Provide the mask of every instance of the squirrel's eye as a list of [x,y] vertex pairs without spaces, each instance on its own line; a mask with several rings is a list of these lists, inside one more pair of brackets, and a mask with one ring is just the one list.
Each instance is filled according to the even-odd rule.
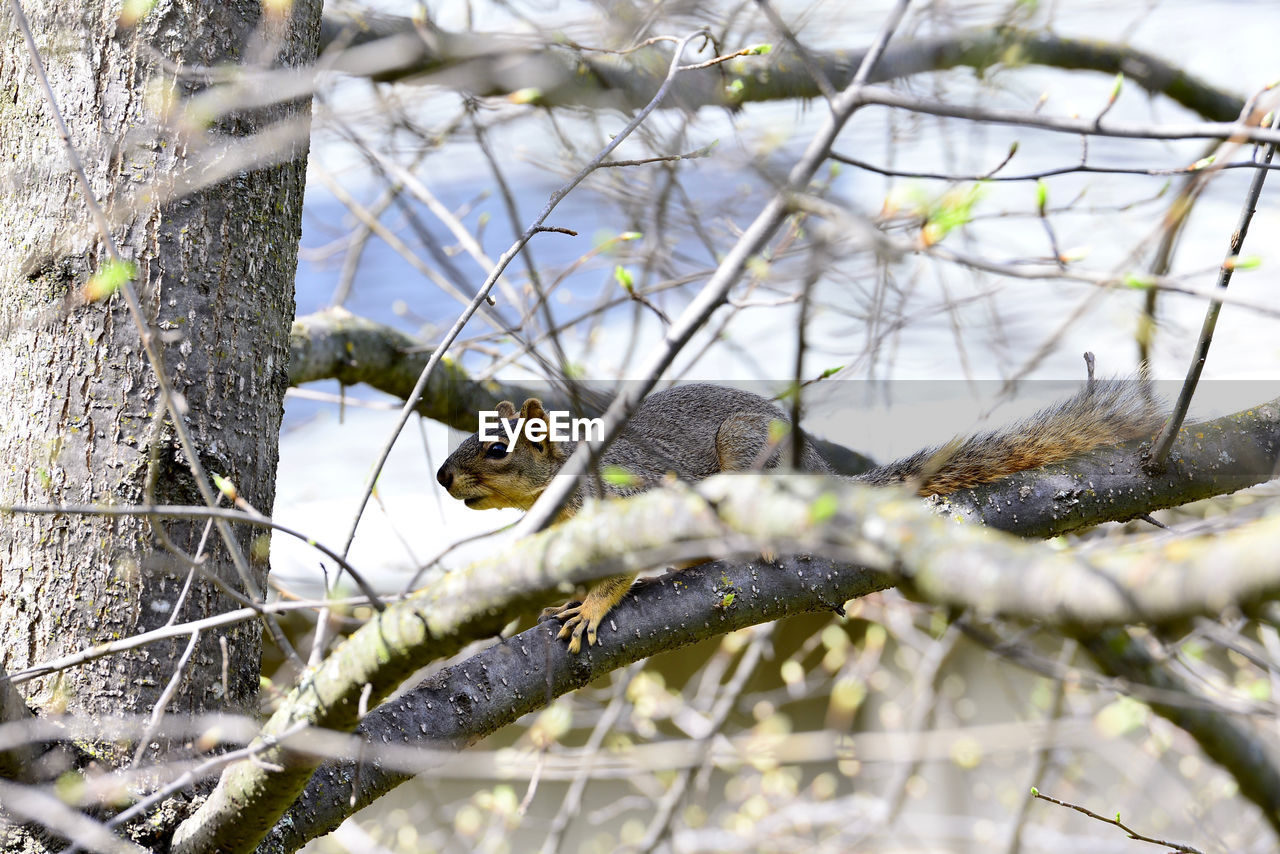
[[485,454],[486,458],[497,459],[504,458],[507,454],[508,450],[506,444],[499,442],[495,442],[486,449]]

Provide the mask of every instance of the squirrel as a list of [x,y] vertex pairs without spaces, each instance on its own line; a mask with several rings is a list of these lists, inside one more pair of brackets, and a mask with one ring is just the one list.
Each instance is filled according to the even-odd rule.
[[[584,478],[557,517],[558,522],[575,515],[588,497],[625,497],[656,486],[670,473],[685,481],[697,481],[717,473],[786,467],[794,457],[789,418],[768,399],[743,390],[709,384],[691,384],[663,390],[646,398],[600,458],[600,470],[613,466],[625,470],[627,477]],[[1091,377],[1079,393],[1008,427],[959,438],[852,477],[871,485],[909,484],[919,496],[944,495],[1042,465],[1065,461],[1095,448],[1153,435],[1162,422],[1159,406],[1144,378],[1096,381]],[[483,441],[477,433],[464,440],[438,470],[437,480],[451,495],[473,509],[508,507],[529,509],[575,449],[577,442],[532,441],[522,429],[511,446],[503,439]],[[601,621],[631,588],[635,573],[601,579],[582,599],[544,610],[542,617],[561,620],[560,639],[568,638],[570,653],[579,653],[583,635],[594,645]],[[548,422],[541,401],[530,397],[518,412],[510,401],[499,402],[496,412],[503,421]],[[836,474],[800,431],[800,469],[809,473]]]

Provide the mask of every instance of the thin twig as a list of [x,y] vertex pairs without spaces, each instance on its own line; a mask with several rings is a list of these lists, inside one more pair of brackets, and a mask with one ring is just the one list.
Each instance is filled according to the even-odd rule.
[[790,28],[768,0],[756,0],[756,4],[763,12],[771,25],[795,53],[801,63],[827,102],[831,104],[837,96],[836,89],[819,63],[815,61],[809,50],[802,45]]
[[306,722],[300,722],[277,736],[268,736],[243,748],[217,755],[190,769],[167,784],[115,816],[107,823],[107,827],[118,827],[136,816],[142,815],[153,806],[216,771],[242,759],[253,760],[263,753],[276,747],[292,736],[307,728]]
[[1078,135],[1154,140],[1209,139],[1275,144],[1280,142],[1280,130],[1251,126],[1242,122],[1197,122],[1150,124],[1110,122],[1098,128],[1091,119],[1050,116],[1031,111],[962,105],[922,99],[881,85],[865,87],[861,100],[863,104],[873,104],[931,115]]
[[541,854],[554,854],[560,850],[563,836],[573,819],[581,810],[582,795],[591,776],[597,754],[605,738],[617,722],[626,706],[626,689],[644,666],[644,660],[633,663],[616,678],[616,687],[614,695],[597,722],[583,748],[583,758],[564,797],[541,848]]
[[[1223,302],[1214,299],[1208,307],[1187,375],[1171,414],[1162,431],[1154,443],[1146,463],[1148,471],[1157,472],[1162,469],[1185,418],[1205,364]],[[1244,243],[1267,173],[1267,169],[1257,169],[1248,189],[1236,228],[1231,234],[1227,256],[1220,267],[1216,290],[1226,291],[1235,269],[1235,261]],[[1271,163],[1276,147],[1274,143],[1266,146],[1262,161],[1264,165]],[[1272,122],[1272,129],[1280,127],[1280,112],[1276,112]]]
[[[166,626],[126,638],[94,646],[84,650],[31,666],[5,677],[0,674],[0,680],[18,684],[110,655],[199,631],[251,620],[265,612],[269,614],[289,611],[318,609],[327,604],[331,606],[355,606],[368,604],[364,596],[338,600],[285,602],[281,601],[263,603],[255,608],[244,608],[185,623]],[[403,597],[391,597],[393,601]]]
[[160,726],[166,707],[179,688],[186,666],[195,650],[200,636],[200,631],[192,631],[187,647],[181,656],[165,689],[156,703],[146,729],[138,741],[132,761],[134,768],[139,765],[150,741]]
[[1155,838],[1144,835],[1135,831],[1120,821],[1118,812],[1116,818],[1112,819],[1098,814],[1083,806],[1057,799],[1039,792],[1036,788],[1031,788],[1032,797],[1074,810],[1103,823],[1114,826],[1128,834],[1129,838],[1165,847],[1184,854],[1204,854],[1200,850],[1188,844]]
[[718,698],[710,716],[710,727],[691,746],[691,751],[700,758],[696,763],[691,763],[672,783],[664,794],[642,840],[630,852],[637,854],[650,854],[665,836],[676,810],[684,796],[696,771],[709,760],[711,747],[737,703],[749,679],[755,672],[767,649],[771,649],[771,640],[776,623],[769,623],[756,628],[750,643],[745,650],[731,679]]
[[[1165,167],[1150,168],[1098,166],[1080,163],[1070,166],[1052,167],[1032,172],[1006,176],[998,175],[994,172],[962,174],[897,169],[879,166],[858,158],[833,152],[832,159],[879,175],[927,180],[939,180],[951,182],[1024,182],[1064,175],[1076,174],[1133,175],[1137,176],[1168,177],[1195,174],[1199,171],[1195,166]],[[1266,165],[1248,161],[1237,161],[1222,164],[1216,168],[1227,170],[1248,168],[1270,170],[1280,170],[1280,165]],[[996,172],[1009,162],[1008,156],[997,168]]]

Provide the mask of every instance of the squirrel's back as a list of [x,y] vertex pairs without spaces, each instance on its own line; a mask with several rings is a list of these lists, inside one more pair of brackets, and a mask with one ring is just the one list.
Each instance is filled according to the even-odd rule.
[[1162,424],[1161,407],[1144,377],[1107,380],[1091,380],[1075,395],[1007,427],[957,439],[938,447],[927,449],[857,476],[858,480],[877,485],[911,482],[919,495],[946,494],[1032,468],[1068,460],[1095,448],[1152,436]]
[[[704,383],[696,383],[665,389],[646,398],[628,422],[619,438],[603,453],[602,463],[622,468],[649,481],[660,479],[670,472],[683,480],[696,481],[720,472],[777,467],[789,463],[790,440],[770,442],[771,424],[791,425],[786,415],[767,398],[736,388]],[[814,472],[830,471],[819,455],[806,443],[803,453],[802,469]],[[620,495],[652,486],[650,482],[632,489],[608,490]]]

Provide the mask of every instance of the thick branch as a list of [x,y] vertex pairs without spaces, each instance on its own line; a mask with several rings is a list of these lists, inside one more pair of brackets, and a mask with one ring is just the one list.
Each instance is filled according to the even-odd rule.
[[[381,749],[402,743],[407,748],[464,748],[520,717],[629,663],[751,625],[805,612],[836,610],[846,601],[887,587],[886,576],[858,567],[822,559],[789,558],[774,566],[756,561],[744,564],[710,563],[644,582],[611,614],[610,622],[626,629],[602,633],[598,644],[575,656],[568,653],[564,642],[555,639],[558,623],[544,623],[503,641],[435,675],[412,690],[371,712],[356,731]],[[262,845],[258,852],[292,852],[310,839],[327,832],[351,814],[409,778],[410,774],[372,762],[325,763]],[[349,802],[354,789],[355,807]]]
[[[448,74],[441,82],[484,95],[509,94],[536,86],[538,103],[564,105],[613,101],[626,108],[644,104],[662,79],[670,51],[661,46],[622,55],[578,50],[493,34],[459,34],[418,27],[410,19],[364,13],[358,17],[326,15],[322,36],[325,44],[348,43],[355,49],[336,63],[340,70],[387,80],[429,73]],[[1217,89],[1160,58],[1125,45],[1077,39],[1007,27],[975,29],[953,35],[890,46],[876,66],[869,82],[875,83],[964,66],[981,71],[997,66],[1035,65],[1120,74],[1152,94],[1162,94],[1202,116],[1219,121],[1235,120],[1244,104],[1241,98]],[[822,96],[805,63],[781,45],[769,53],[737,58],[727,63],[681,75],[666,107],[734,106],[746,102]],[[857,50],[807,53],[810,60],[838,90],[848,84],[866,52]]]

